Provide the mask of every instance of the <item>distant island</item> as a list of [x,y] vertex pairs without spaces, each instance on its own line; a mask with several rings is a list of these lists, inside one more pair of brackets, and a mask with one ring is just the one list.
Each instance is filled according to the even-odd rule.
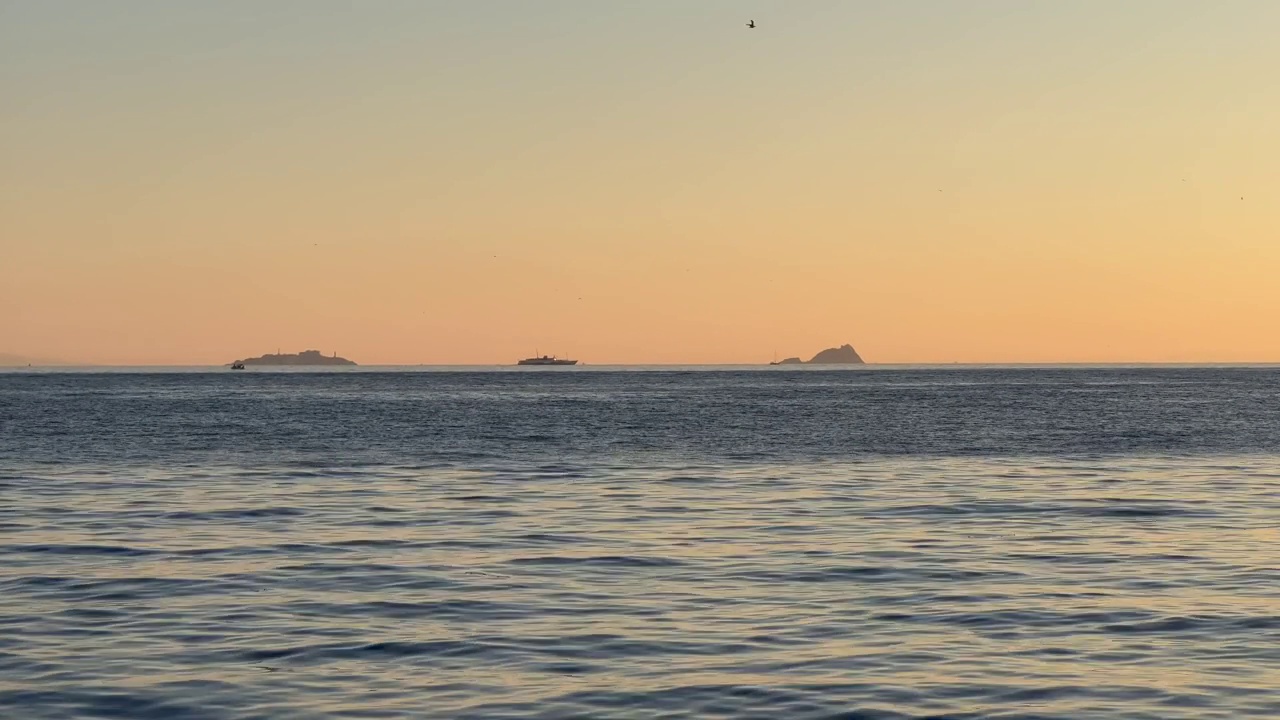
[[816,354],[813,358],[806,362],[797,357],[786,358],[785,360],[769,363],[773,365],[818,364],[864,364],[864,362],[855,350],[850,344],[845,344],[837,348],[828,348]]
[[331,356],[325,356],[316,350],[309,350],[296,354],[268,354],[254,358],[248,358],[235,361],[232,365],[239,364],[245,366],[352,366],[358,364],[350,360],[339,357],[335,354]]

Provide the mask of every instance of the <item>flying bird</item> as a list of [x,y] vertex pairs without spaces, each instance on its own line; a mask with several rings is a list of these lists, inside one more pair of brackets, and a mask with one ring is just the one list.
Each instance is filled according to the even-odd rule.
[[747,25],[748,28],[750,28],[754,29],[756,26],[754,22],[754,20],[750,20],[748,24]]

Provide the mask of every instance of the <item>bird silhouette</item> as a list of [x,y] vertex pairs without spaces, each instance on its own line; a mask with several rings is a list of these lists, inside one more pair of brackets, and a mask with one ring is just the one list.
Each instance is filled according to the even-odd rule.
[[754,20],[750,20],[748,24],[747,25],[748,28],[750,28],[754,29],[756,26],[754,22]]

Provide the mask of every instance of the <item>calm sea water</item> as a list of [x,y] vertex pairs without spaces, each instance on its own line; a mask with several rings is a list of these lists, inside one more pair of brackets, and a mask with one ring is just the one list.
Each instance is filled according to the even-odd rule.
[[0,373],[0,718],[996,718],[1280,718],[1280,368],[1253,368],[1016,368],[664,371],[552,370],[513,372]]

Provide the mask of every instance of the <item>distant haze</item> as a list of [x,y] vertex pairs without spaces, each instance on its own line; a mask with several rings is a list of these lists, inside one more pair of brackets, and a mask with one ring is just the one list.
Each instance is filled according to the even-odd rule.
[[0,367],[9,367],[33,365],[59,365],[64,363],[47,358],[39,358],[23,356],[6,353],[0,353]]
[[736,0],[377,2],[223,0],[219,2],[0,1],[0,350],[15,355],[104,363],[223,363],[242,357],[315,348],[362,363],[509,363],[538,351],[594,363],[763,362],[851,343],[868,362],[1280,361],[1280,82],[1280,4],[1269,0],[858,2]]

